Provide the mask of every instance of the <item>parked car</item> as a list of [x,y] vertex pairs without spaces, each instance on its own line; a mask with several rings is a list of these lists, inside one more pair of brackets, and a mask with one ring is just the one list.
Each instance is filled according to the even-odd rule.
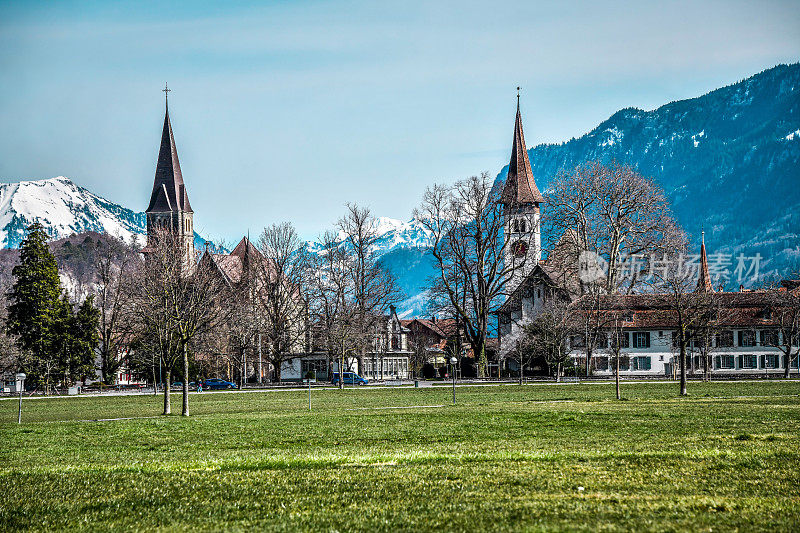
[[[175,381],[171,386],[171,388],[179,388],[179,389],[183,387],[183,383],[179,381]],[[189,385],[189,389],[195,389],[197,385],[195,382],[190,382]]]
[[[343,384],[351,384],[364,385],[368,384],[368,380],[364,378],[353,372],[344,372],[343,376]],[[339,385],[339,373],[333,373],[332,378],[332,385]]]
[[204,381],[203,386],[204,389],[213,390],[230,389],[234,389],[238,388],[236,384],[217,378],[212,378]]

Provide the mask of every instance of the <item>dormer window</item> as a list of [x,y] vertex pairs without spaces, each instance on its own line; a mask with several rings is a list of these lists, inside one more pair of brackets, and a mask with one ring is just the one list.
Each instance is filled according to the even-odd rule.
[[513,232],[518,233],[524,233],[527,231],[526,220],[524,219],[514,219],[513,222],[512,226],[513,228]]

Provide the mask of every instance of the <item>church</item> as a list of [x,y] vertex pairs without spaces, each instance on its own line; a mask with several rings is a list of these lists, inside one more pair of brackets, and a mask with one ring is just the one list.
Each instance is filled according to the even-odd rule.
[[[557,297],[571,302],[576,318],[587,312],[611,313],[621,316],[621,340],[620,373],[629,376],[674,376],[678,367],[675,334],[676,323],[663,294],[634,294],[602,300],[599,309],[589,310],[581,301],[581,286],[577,274],[579,265],[566,265],[568,255],[559,249],[567,244],[574,245],[574,236],[567,232],[556,243],[546,259],[542,259],[540,216],[545,199],[536,185],[524,139],[518,98],[512,153],[501,199],[504,208],[505,262],[516,266],[507,286],[507,297],[498,310],[498,330],[500,341],[499,363],[502,375],[519,375],[519,365],[511,356],[523,334],[524,328],[538,316],[547,302]],[[723,312],[710,343],[711,372],[719,376],[778,376],[785,369],[786,357],[780,348],[784,341],[781,325],[770,309],[770,290],[715,291],[710,278],[705,242],[701,244],[700,265],[696,291],[714,292]],[[588,364],[591,374],[600,377],[613,375],[615,358],[611,357],[612,331],[601,335]],[[586,336],[577,331],[569,339],[570,359],[576,369],[587,368]],[[688,355],[688,375],[701,375],[704,371],[700,348],[692,343]],[[783,286],[772,291],[800,291],[800,280],[783,280]],[[549,374],[551,370],[539,361],[524,371],[531,374]],[[793,355],[789,365],[797,372],[799,356]]]
[[[147,243],[144,252],[153,244],[158,231],[166,228],[175,235],[182,251],[187,272],[193,272],[201,261],[209,264],[231,294],[241,290],[251,269],[264,269],[265,277],[270,277],[268,261],[247,237],[243,237],[229,254],[205,245],[199,255],[195,243],[198,238],[194,232],[194,213],[180,166],[174,135],[170,119],[167,98],[162,134],[151,197],[146,211]],[[321,381],[331,379],[333,372],[338,372],[336,359],[317,347],[308,324],[308,307],[303,294],[292,292],[303,323],[294,325],[297,339],[284,355],[279,371],[271,366],[263,356],[262,335],[258,333],[246,352],[244,365],[240,364],[242,346],[227,345],[219,348],[225,354],[198,354],[198,360],[203,361],[212,373],[232,379],[244,367],[245,381],[258,382],[277,380],[284,381],[300,381],[306,372],[313,370]],[[409,330],[404,328],[393,306],[386,315],[378,318],[375,336],[364,357],[347,358],[345,371],[353,371],[369,379],[407,379],[410,375],[409,359],[412,352],[408,345]],[[165,87],[164,91],[167,96],[170,89]]]

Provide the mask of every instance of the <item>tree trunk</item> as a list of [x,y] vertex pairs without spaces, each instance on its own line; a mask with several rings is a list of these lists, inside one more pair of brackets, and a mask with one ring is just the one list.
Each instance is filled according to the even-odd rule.
[[188,344],[184,342],[183,345],[183,364],[184,374],[183,387],[182,416],[189,416],[189,369],[188,348]]
[[155,362],[153,360],[152,366],[152,370],[154,389],[154,395],[158,395],[157,384],[157,378],[155,366]]
[[340,356],[339,369],[338,367],[339,373],[339,381],[338,385],[339,389],[343,389],[344,369],[344,355],[343,352]]
[[785,353],[785,358],[784,379],[789,379],[790,375],[790,371],[791,359],[792,359],[791,354],[792,353],[791,346],[789,346],[787,351]]
[[166,379],[164,389],[164,406],[163,414],[167,415],[171,414],[171,401],[170,396],[171,374],[171,370],[167,369],[165,372],[165,377]]
[[478,362],[478,377],[486,377],[487,373],[487,359],[485,349],[485,342],[480,346],[480,350]]
[[682,339],[680,343],[680,352],[679,356],[680,358],[679,362],[680,366],[680,393],[683,397],[687,395],[686,377],[686,350],[685,341]]
[[620,383],[620,355],[621,354],[617,353],[615,359],[615,376],[616,398],[617,400],[621,400]]
[[590,366],[592,354],[592,349],[588,347],[589,343],[588,340],[588,336],[587,334],[586,341],[587,346],[586,353],[585,375],[588,380],[590,373]]
[[244,389],[245,380],[246,366],[246,348],[242,346],[241,355],[241,361],[240,384],[240,390]]
[[[271,360],[273,361],[274,375],[274,381],[280,384],[282,380],[282,374],[281,370],[282,362],[278,356]],[[301,367],[301,380],[305,377],[302,373],[302,364]]]
[[[261,384],[263,383],[262,360],[262,348],[261,335],[259,332],[258,337],[258,383]],[[278,368],[278,372],[280,371]]]

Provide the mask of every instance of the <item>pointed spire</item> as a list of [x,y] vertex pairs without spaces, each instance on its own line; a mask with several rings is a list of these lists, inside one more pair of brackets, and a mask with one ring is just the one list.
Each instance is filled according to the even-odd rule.
[[[165,110],[165,115],[160,148],[155,176],[154,184],[149,205],[146,212],[164,212],[185,211],[192,212],[182,175],[167,106]],[[165,96],[171,90],[165,87]]]
[[700,258],[701,263],[697,286],[696,288],[696,292],[714,292],[713,286],[711,282],[704,239],[705,232],[702,231],[701,251]]
[[517,107],[512,152],[507,175],[502,195],[502,202],[507,205],[511,205],[543,203],[544,199],[535,183],[524,139],[519,100],[519,87],[517,87]]

